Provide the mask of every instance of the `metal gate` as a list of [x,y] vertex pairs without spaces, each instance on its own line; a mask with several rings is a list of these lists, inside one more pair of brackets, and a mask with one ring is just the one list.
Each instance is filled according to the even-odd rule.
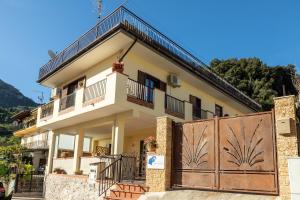
[[43,192],[44,186],[44,175],[42,174],[35,173],[32,173],[28,174],[18,174],[16,175],[15,190],[16,193],[28,192],[41,193]]
[[174,125],[173,140],[173,147],[172,184],[174,188],[179,187],[200,189],[218,191],[225,191],[240,192],[262,194],[278,194],[277,160],[276,149],[276,142],[274,126],[274,116],[272,112],[265,112],[261,113],[255,113],[250,115],[212,119],[185,123],[178,123]]

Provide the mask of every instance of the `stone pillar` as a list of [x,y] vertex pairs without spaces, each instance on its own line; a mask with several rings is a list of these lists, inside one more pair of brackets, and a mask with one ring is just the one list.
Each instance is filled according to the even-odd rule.
[[125,122],[124,120],[116,119],[113,124],[112,129],[112,136],[113,144],[112,149],[113,149],[112,153],[115,155],[120,154],[122,154],[124,149],[124,136]]
[[75,173],[80,171],[80,165],[81,157],[83,153],[84,136],[84,131],[83,129],[79,129],[75,137],[75,144],[74,153],[73,168],[73,172]]
[[[280,198],[283,199],[291,199],[290,185],[288,173],[288,158],[297,156],[298,154],[297,144],[296,129],[296,118],[295,97],[293,96],[286,96],[282,97],[274,98],[275,112],[276,127],[277,139],[277,145],[278,167],[279,186]],[[290,126],[287,125],[290,123]]]
[[166,117],[158,117],[157,120],[157,126],[156,135],[157,145],[156,153],[157,155],[161,155],[165,157],[165,168],[163,169],[146,169],[146,185],[150,187],[150,192],[161,192],[166,191],[170,189],[171,183],[171,154],[172,148],[171,150],[172,136],[172,121],[170,118]]
[[47,175],[51,173],[52,173],[53,163],[53,158],[55,153],[56,145],[56,133],[55,135],[54,131],[49,131],[48,136],[50,138],[49,141],[49,149],[47,165],[46,171],[46,175]]

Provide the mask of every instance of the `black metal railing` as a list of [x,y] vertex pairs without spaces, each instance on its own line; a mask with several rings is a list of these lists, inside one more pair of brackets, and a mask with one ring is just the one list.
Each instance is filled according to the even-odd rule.
[[94,99],[101,98],[99,99],[104,99],[106,92],[106,85],[107,79],[104,79],[96,83],[85,88],[84,93],[84,102],[86,102]]
[[40,119],[50,116],[54,115],[53,114],[54,102],[52,101],[48,103],[41,106],[41,112]]
[[119,26],[124,26],[127,30],[132,31],[137,34],[144,40],[159,46],[160,48],[168,51],[175,57],[181,60],[190,66],[201,71],[201,74],[205,75],[210,80],[221,87],[226,88],[227,91],[233,95],[237,94],[240,98],[249,100],[252,106],[259,107],[257,103],[246,95],[242,93],[229,83],[210,71],[204,63],[187,51],[170,39],[124,7],[122,5],[112,13],[99,22],[99,23],[76,41],[60,53],[46,64],[40,68],[39,75],[39,81],[41,81],[60,67],[66,64],[81,53],[85,52],[88,48],[94,44],[112,30]]
[[16,174],[15,191],[15,193],[29,192],[33,192],[42,193],[44,188],[44,176],[45,175],[34,172],[29,172],[31,173],[20,173]]
[[153,104],[153,100],[154,96],[153,89],[145,85],[131,79],[128,79],[127,84],[127,94],[128,96],[136,99],[139,100],[149,103]]
[[61,98],[60,100],[59,107],[59,111],[66,110],[64,109],[70,108],[75,106],[76,94],[76,92],[73,92],[73,93]]
[[165,110],[168,114],[175,115],[177,117],[184,118],[185,114],[185,106],[184,101],[183,101],[172,96],[166,94],[165,97]]
[[214,117],[214,113],[208,110],[201,109],[196,107],[193,107],[193,118],[194,120],[205,119],[209,119]]
[[99,178],[99,196],[103,196],[102,195],[106,196],[107,191],[114,185],[124,180],[129,181],[133,181],[135,177],[135,170],[136,158],[131,156],[118,155],[116,156],[108,156],[113,159],[115,159],[109,165],[102,170],[100,171]]
[[190,63],[194,63],[204,67],[204,63],[203,63],[163,34],[137,16],[126,8],[121,6],[112,13],[99,22],[99,23],[82,36],[77,40],[42,67],[41,68],[39,74],[39,78],[40,80],[47,76],[50,73],[58,68],[58,67],[67,62],[73,57],[85,49],[94,42],[119,25],[123,25],[129,28],[134,28],[141,34],[151,40],[157,43],[170,51],[174,54]]

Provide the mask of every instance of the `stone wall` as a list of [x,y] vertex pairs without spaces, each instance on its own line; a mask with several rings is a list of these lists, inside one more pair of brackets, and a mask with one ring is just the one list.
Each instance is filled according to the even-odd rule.
[[172,131],[172,121],[170,118],[166,117],[158,117],[157,120],[156,141],[157,139],[158,146],[156,150],[156,154],[165,156],[165,169],[146,169],[146,185],[150,187],[150,191],[153,192],[161,192],[170,189],[171,181],[171,155],[172,149],[171,151]]
[[279,188],[280,194],[280,198],[284,200],[291,198],[290,185],[288,173],[288,158],[292,157],[296,157],[298,154],[297,142],[296,131],[296,118],[295,97],[293,96],[286,96],[284,97],[274,98],[276,127],[280,126],[279,120],[291,118],[291,134],[281,135],[277,133],[277,146],[278,166]]
[[98,183],[90,185],[87,181],[87,177],[82,176],[68,175],[49,174],[46,178],[46,183],[45,181],[46,186],[45,195],[45,200],[98,200],[100,199],[98,195]]

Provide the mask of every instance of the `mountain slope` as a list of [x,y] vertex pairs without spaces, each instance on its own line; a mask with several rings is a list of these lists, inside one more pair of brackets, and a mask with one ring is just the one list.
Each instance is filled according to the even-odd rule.
[[14,127],[12,125],[12,121],[11,117],[15,114],[21,111],[21,110],[30,109],[37,106],[37,105],[34,101],[29,98],[25,97],[20,91],[13,86],[9,84],[6,83],[0,79],[0,137],[2,136],[11,135],[13,131]]
[[0,107],[6,108],[22,106],[29,107],[33,107],[37,105],[34,101],[29,98],[24,96],[20,91],[13,86],[9,84],[6,83],[0,79]]

